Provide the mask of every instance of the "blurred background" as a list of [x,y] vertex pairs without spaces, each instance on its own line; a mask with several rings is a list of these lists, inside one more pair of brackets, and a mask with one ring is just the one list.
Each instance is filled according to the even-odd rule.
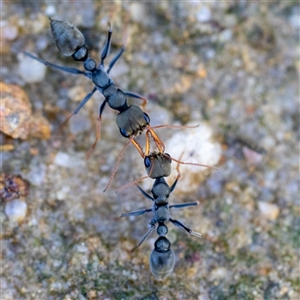
[[[294,1],[255,2],[250,1],[203,2],[71,1],[1,2],[1,149],[2,172],[1,179],[1,282],[2,299],[271,299],[299,299],[299,105],[299,4]],[[160,129],[156,131],[166,144],[166,151],[177,159],[184,148],[184,161],[218,166],[218,171],[196,167],[181,166],[182,178],[168,200],[171,204],[198,200],[201,204],[194,209],[174,210],[171,215],[204,236],[201,240],[168,223],[168,236],[176,256],[176,264],[173,272],[164,282],[155,280],[149,269],[149,257],[157,236],[156,232],[134,253],[130,252],[146,231],[151,214],[130,218],[119,218],[120,213],[152,206],[151,202],[142,195],[134,185],[116,194],[118,187],[145,175],[143,161],[132,145],[126,149],[110,189],[103,193],[120,152],[127,141],[120,134],[115,122],[116,112],[107,107],[103,115],[101,139],[89,161],[85,157],[95,138],[96,119],[103,96],[98,92],[66,126],[59,130],[59,126],[93,88],[92,82],[82,76],[72,75],[48,68],[25,56],[23,50],[53,63],[82,69],[82,65],[60,54],[50,34],[49,17],[73,23],[84,35],[92,57],[98,61],[107,36],[108,22],[113,26],[112,45],[108,63],[126,40],[126,51],[111,72],[111,77],[121,89],[141,94],[150,100],[145,109],[151,119],[151,124],[200,125],[195,129]],[[146,179],[140,184],[149,192],[154,180]],[[177,175],[175,170],[167,180],[171,184]],[[144,135],[138,140],[144,146]]]

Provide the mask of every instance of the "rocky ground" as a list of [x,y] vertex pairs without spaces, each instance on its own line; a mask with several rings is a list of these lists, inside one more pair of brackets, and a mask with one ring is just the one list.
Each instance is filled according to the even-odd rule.
[[[25,91],[30,103],[25,112],[34,114],[28,120],[42,119],[33,126],[23,125],[24,112],[14,103],[8,112],[4,99],[16,99],[20,94],[7,95],[2,92],[2,124],[18,131],[2,135],[2,171],[8,174],[20,175],[30,183],[29,194],[13,200],[8,197],[1,203],[1,299],[214,299],[299,299],[299,126],[299,55],[299,5],[291,1],[256,3],[248,1],[208,2],[164,2],[158,3],[81,1],[44,1],[28,2],[2,2],[1,31],[1,77],[6,87],[16,86]],[[218,170],[181,166],[182,177],[170,198],[170,203],[199,201],[200,205],[193,209],[173,210],[171,215],[204,236],[201,240],[168,223],[168,236],[177,258],[173,274],[163,281],[155,280],[149,269],[149,258],[156,236],[155,232],[136,252],[130,252],[146,231],[151,215],[119,219],[120,213],[151,206],[151,202],[141,195],[134,185],[116,194],[119,187],[144,175],[143,161],[132,145],[126,150],[112,184],[107,192],[103,193],[119,154],[126,141],[120,134],[115,123],[116,113],[108,107],[103,114],[102,137],[89,161],[84,157],[94,140],[96,119],[102,96],[98,92],[60,132],[59,126],[93,87],[89,80],[81,76],[70,75],[45,67],[22,54],[23,49],[53,63],[73,67],[82,67],[60,53],[51,39],[48,17],[58,18],[73,23],[83,32],[92,57],[99,61],[99,54],[105,41],[109,22],[113,25],[112,49],[108,62],[127,39],[127,49],[112,71],[111,76],[120,88],[142,94],[149,99],[146,111],[151,118],[151,124],[201,125],[193,129],[160,129],[156,131],[166,144],[166,151],[176,158],[185,150],[181,160],[218,166]],[[154,181],[147,179],[141,184],[148,192]],[[176,170],[169,176],[169,184],[175,180]],[[26,128],[26,136],[19,133]]]

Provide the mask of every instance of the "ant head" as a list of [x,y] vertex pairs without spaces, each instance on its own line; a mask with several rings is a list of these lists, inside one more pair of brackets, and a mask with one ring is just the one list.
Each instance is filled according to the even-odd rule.
[[170,175],[171,171],[171,163],[172,161],[169,154],[165,153],[158,152],[158,153],[154,152],[144,158],[144,163],[147,173],[150,178],[155,179],[161,177],[167,177]]
[[155,248],[152,251],[150,257],[150,265],[151,271],[153,275],[156,279],[161,280],[165,279],[168,275],[170,275],[174,267],[175,261],[175,255],[173,251],[170,247],[171,245],[169,241],[166,237],[161,236],[156,240],[155,244]]

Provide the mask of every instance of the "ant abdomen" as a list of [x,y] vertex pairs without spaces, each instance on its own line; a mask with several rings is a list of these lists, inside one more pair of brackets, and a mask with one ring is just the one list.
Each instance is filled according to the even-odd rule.
[[150,268],[153,275],[156,279],[161,280],[165,279],[166,277],[172,273],[174,267],[175,261],[175,255],[173,251],[170,247],[171,244],[167,238],[163,236],[161,236],[156,240],[155,244],[155,248],[152,251],[150,257]]
[[88,50],[85,45],[85,40],[83,34],[74,26],[66,22],[50,19],[50,26],[52,35],[54,39],[56,45],[60,52],[67,56],[73,56],[73,59],[77,61],[85,61],[88,56]]

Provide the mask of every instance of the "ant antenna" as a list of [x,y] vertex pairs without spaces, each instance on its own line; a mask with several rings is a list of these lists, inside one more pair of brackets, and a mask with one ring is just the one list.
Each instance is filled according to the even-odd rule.
[[199,127],[201,125],[160,125],[156,126],[151,126],[152,129],[164,128],[175,129],[191,129]]
[[124,152],[126,148],[127,148],[131,141],[131,139],[130,139],[123,148],[118,156],[118,159],[111,176],[110,175],[110,179],[107,185],[103,191],[103,192],[107,192],[106,191],[109,187],[110,186],[113,179],[115,175],[121,159]]
[[154,162],[152,165],[148,176],[144,176],[139,178],[132,182],[126,184],[122,186],[116,190],[116,193],[118,193],[123,190],[128,188],[129,187],[133,185],[137,185],[137,183],[145,179],[150,177],[154,168]]
[[[217,167],[208,165],[195,163],[187,162],[183,162],[179,160],[178,160],[166,155],[167,154],[161,153],[164,157],[168,158],[178,163],[179,164],[191,165],[204,167],[213,169],[218,170],[218,168]],[[183,152],[181,155],[182,157]]]

